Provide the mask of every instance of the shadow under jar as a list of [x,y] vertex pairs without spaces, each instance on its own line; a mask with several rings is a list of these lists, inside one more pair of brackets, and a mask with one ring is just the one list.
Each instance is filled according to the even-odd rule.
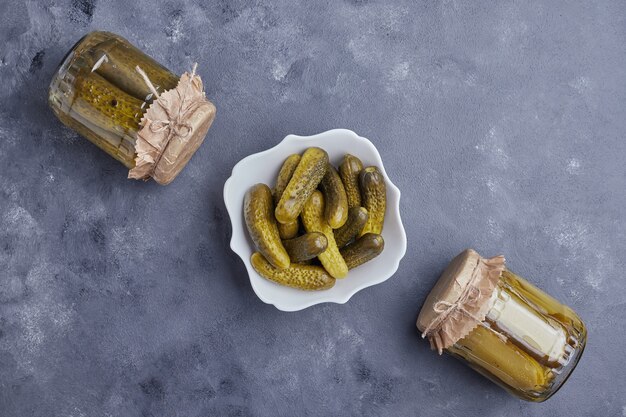
[[561,387],[575,368],[584,350],[587,333],[584,323],[575,312],[504,267],[504,257],[485,259],[469,248],[452,260],[427,298],[417,320],[417,327],[439,353],[446,352],[464,361],[471,367],[521,399],[538,402],[545,401]]
[[[110,32],[91,32],[78,41],[63,59],[51,82],[49,90],[49,104],[56,115],[65,125],[73,129],[130,169],[129,178],[142,179],[152,178],[162,185],[170,183],[186,164],[202,142],[215,116],[215,106],[205,98],[201,80],[195,73],[186,73],[179,77],[129,43],[126,39]],[[144,116],[155,103],[160,104],[152,111],[164,113],[160,120],[154,120],[150,129],[145,126]],[[144,147],[154,148],[149,154],[140,150],[138,137],[144,137]],[[162,130],[155,133],[155,126]]]

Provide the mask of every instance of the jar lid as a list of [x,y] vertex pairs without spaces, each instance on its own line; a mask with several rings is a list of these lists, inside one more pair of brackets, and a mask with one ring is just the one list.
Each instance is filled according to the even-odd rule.
[[428,337],[432,349],[438,350],[439,354],[470,333],[475,327],[483,322],[489,309],[489,301],[497,284],[502,272],[505,268],[505,260],[503,256],[498,256],[488,259],[482,258],[475,250],[467,249],[454,258],[449,264],[427,297],[417,319],[416,327],[422,332],[422,337]]
[[137,134],[135,148],[136,156],[135,160],[136,164],[129,172],[129,178],[146,180],[152,178],[161,185],[167,185],[179,174],[203,141],[215,117],[216,108],[205,96],[201,77],[195,74],[196,65],[191,73],[186,72],[181,76],[177,86],[159,95],[143,70],[137,66],[138,70],[157,99],[150,105],[141,121],[141,128]]

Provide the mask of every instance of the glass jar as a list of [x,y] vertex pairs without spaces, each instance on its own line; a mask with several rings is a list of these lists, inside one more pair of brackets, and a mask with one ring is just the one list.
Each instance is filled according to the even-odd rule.
[[[153,103],[163,97],[165,92],[174,91],[179,87],[181,79],[118,35],[107,32],[91,32],[78,41],[64,58],[51,82],[49,90],[49,104],[56,115],[64,124],[78,132],[131,170],[130,178],[144,178],[151,177],[161,184],[169,183],[183,168],[202,141],[215,116],[215,107],[202,95],[204,102],[194,108],[194,122],[197,128],[192,134],[185,137],[183,146],[179,144],[166,156],[170,164],[167,168],[167,176],[159,171],[160,158],[170,143],[174,134],[164,143],[156,143],[146,129],[150,144],[158,149],[158,160],[152,161],[153,168],[143,172],[143,176],[131,175],[138,164],[138,136],[145,124],[144,116]],[[174,129],[174,118],[180,125],[180,116],[170,109],[167,120],[159,120],[168,128]],[[190,77],[201,84],[195,72]]]
[[578,363],[585,347],[587,333],[584,323],[574,311],[505,268],[503,256],[484,260],[474,250],[466,250],[456,257],[446,269],[428,297],[418,317],[417,326],[430,341],[432,347],[461,359],[474,369],[521,399],[538,402],[545,401],[562,386]]

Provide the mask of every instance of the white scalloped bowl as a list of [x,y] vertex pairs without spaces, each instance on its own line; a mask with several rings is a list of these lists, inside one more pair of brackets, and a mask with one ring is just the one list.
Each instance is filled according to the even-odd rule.
[[[385,281],[395,273],[406,251],[406,234],[401,221],[399,206],[401,192],[390,180],[386,173],[380,156],[374,145],[368,140],[349,130],[343,129],[335,129],[311,136],[288,135],[284,140],[274,147],[265,151],[248,156],[234,166],[231,177],[226,181],[224,188],[224,199],[232,224],[231,248],[244,262],[254,291],[263,302],[270,304],[283,311],[297,311],[321,303],[330,302],[344,304],[358,291]],[[347,152],[360,158],[365,166],[375,165],[380,168],[386,180],[387,190],[387,204],[384,228],[382,233],[385,243],[384,250],[377,258],[350,271],[346,278],[338,280],[333,288],[321,291],[304,291],[280,285],[261,277],[251,266],[250,258],[254,251],[254,246],[248,234],[243,215],[243,207],[244,195],[251,186],[261,182],[273,187],[278,172],[286,157],[294,153],[301,153],[307,148],[314,146],[322,148],[328,153],[331,163],[336,167]]]

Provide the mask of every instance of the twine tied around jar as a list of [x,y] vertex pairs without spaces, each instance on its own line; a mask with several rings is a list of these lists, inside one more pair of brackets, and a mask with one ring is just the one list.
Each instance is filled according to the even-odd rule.
[[[479,298],[481,293],[479,289],[470,284],[469,284],[459,300],[453,303],[450,303],[444,300],[439,301],[435,304],[434,309],[439,315],[424,331],[421,338],[425,338],[432,328],[445,319],[448,315],[457,310],[468,317],[477,321],[481,320],[463,307],[469,303],[475,303]],[[475,280],[475,276],[471,279]]]
[[147,179],[151,177],[161,184],[167,184],[176,176],[202,142],[215,116],[215,106],[206,99],[201,79],[196,73],[197,64],[194,64],[191,73],[186,72],[181,76],[177,86],[160,94],[144,70],[137,65],[136,69],[155,98],[145,113],[141,121],[141,129],[137,134],[135,150],[136,154],[136,166],[129,171],[129,178],[142,179]]
[[[185,100],[181,100],[178,110],[172,114],[169,101],[165,98],[161,99],[169,119],[152,121],[150,125],[150,130],[154,133],[159,133],[169,129],[169,133],[157,160],[155,161],[150,174],[152,174],[169,143],[174,136],[184,139],[194,130],[190,124],[183,122],[185,115],[193,108],[190,106],[185,109],[181,109]],[[141,76],[152,93],[157,99],[161,98],[158,92],[143,69],[137,65],[136,70]],[[185,97],[197,68],[197,63],[193,63],[192,74],[185,86],[185,91],[182,96]]]
[[492,295],[504,267],[505,261],[503,256],[497,256],[488,260],[476,255],[475,262],[469,277],[456,277],[450,284],[457,287],[455,293],[447,293],[447,299],[437,297],[431,305],[433,316],[422,329],[422,338],[428,337],[432,348],[437,350],[441,354],[445,348],[449,347],[468,334],[478,325],[485,326],[484,322],[489,306],[488,302]]

